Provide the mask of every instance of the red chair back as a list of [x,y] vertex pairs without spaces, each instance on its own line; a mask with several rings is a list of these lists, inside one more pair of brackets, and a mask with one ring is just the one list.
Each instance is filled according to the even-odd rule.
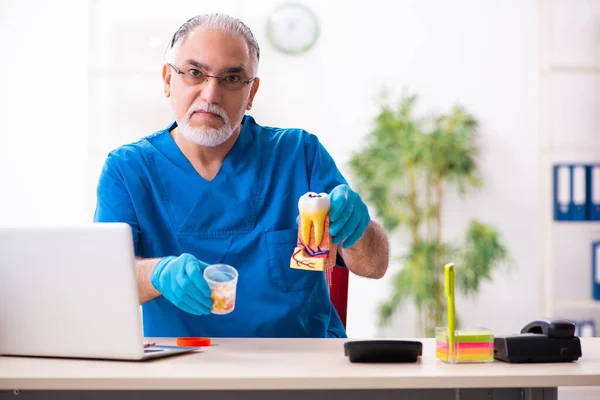
[[329,289],[330,294],[330,298],[335,309],[340,317],[344,327],[346,327],[347,307],[349,272],[347,268],[344,268],[335,266],[335,267],[325,270],[325,274]]

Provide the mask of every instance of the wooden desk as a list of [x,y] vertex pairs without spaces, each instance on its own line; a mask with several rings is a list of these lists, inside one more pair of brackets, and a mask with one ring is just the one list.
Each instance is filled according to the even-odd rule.
[[[0,399],[11,398],[17,400],[33,398],[88,399],[133,397],[141,399],[170,398],[198,399],[199,393],[212,399],[240,398],[240,390],[246,391],[243,398],[280,399],[290,400],[308,397],[312,400],[338,398],[350,399],[363,398],[373,400],[381,398],[436,399],[470,399],[557,399],[557,386],[600,386],[600,338],[582,339],[583,357],[575,363],[537,364],[509,364],[505,363],[448,365],[435,360],[434,339],[420,339],[424,344],[424,355],[417,364],[351,364],[344,355],[343,348],[344,339],[214,339],[212,346],[192,353],[144,362],[79,360],[8,357],[0,357]],[[161,344],[175,344],[171,339],[148,339]],[[177,391],[173,393],[149,392],[141,394],[137,391]],[[14,396],[14,390],[19,390],[19,397]]]

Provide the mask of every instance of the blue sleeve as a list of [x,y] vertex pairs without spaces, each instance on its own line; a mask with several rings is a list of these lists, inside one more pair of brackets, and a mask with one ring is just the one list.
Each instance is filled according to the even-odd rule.
[[139,241],[139,237],[140,229],[129,191],[126,188],[123,176],[118,167],[114,159],[116,156],[110,154],[107,158],[100,175],[97,190],[97,202],[94,217],[94,222],[124,222],[130,225],[132,232],[134,249],[136,256],[140,256]]
[[[309,133],[305,137],[305,152],[307,159],[307,164],[309,180],[309,191],[329,193],[337,186],[341,184],[347,184],[347,182],[337,167],[335,162],[329,153],[314,134]],[[337,252],[336,265],[346,268],[345,262]]]

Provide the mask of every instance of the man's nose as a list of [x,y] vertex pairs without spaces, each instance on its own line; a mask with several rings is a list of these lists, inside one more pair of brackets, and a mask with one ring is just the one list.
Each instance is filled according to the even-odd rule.
[[219,85],[219,81],[217,78],[209,77],[208,76],[207,80],[202,87],[200,95],[201,99],[210,104],[217,104],[220,102],[222,91],[221,93],[222,89]]

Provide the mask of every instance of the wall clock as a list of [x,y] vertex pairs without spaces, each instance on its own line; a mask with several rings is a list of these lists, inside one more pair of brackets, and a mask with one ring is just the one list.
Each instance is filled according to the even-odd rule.
[[287,54],[299,54],[307,51],[314,45],[319,35],[319,26],[317,16],[307,7],[298,3],[285,3],[273,11],[267,22],[267,36],[272,45],[280,51]]

